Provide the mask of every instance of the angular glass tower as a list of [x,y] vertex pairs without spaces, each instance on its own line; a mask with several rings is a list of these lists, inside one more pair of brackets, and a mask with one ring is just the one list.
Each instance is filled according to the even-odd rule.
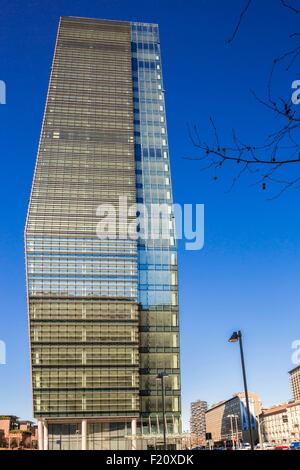
[[[165,370],[165,422],[169,447],[180,446],[180,396],[177,255],[172,206],[172,194],[158,25],[68,17],[62,17],[59,26],[25,230],[25,242],[34,416],[38,419],[40,449],[144,449],[161,447],[164,424],[161,382],[157,380],[157,374]],[[128,206],[143,204],[150,211],[153,205],[162,204],[167,208],[164,217],[169,229],[169,237],[123,236],[104,238],[97,237],[97,208],[104,204],[114,205],[118,217],[120,198],[126,198]]]

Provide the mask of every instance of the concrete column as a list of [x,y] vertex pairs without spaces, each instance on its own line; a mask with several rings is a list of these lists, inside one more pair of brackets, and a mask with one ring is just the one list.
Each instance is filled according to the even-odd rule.
[[132,419],[131,423],[132,439],[132,450],[136,450],[137,448],[136,432],[137,426],[137,421],[136,419]]
[[48,424],[45,420],[43,423],[44,445],[43,450],[48,450]]
[[43,425],[42,421],[38,420],[38,450],[43,450],[44,448],[43,431]]
[[87,421],[85,418],[83,421],[82,419],[81,428],[82,445],[81,448],[83,450],[87,450]]

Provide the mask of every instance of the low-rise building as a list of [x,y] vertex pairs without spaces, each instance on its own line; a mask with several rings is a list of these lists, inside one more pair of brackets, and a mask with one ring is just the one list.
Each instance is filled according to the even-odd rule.
[[26,420],[19,420],[16,416],[12,415],[2,415],[0,418],[0,448],[15,448],[19,447],[30,448],[37,448],[37,426],[33,422]]
[[[241,392],[235,394],[232,398],[220,402],[210,407],[206,413],[206,432],[215,446],[238,446],[242,443],[250,443],[250,435],[246,411],[245,393]],[[254,443],[258,443],[258,418],[261,412],[261,404],[260,397],[256,394],[252,392],[249,392],[249,399],[251,419],[251,424]]]
[[297,400],[273,406],[262,410],[260,417],[260,427],[263,441],[273,444],[278,445],[290,444],[291,441],[300,441],[300,400]]

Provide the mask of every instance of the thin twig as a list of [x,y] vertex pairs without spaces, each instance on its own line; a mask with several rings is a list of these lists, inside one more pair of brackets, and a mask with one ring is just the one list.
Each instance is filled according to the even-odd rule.
[[245,16],[252,2],[252,0],[247,0],[246,4],[244,8],[241,12],[236,26],[231,37],[228,39],[228,43],[231,43],[234,39],[236,36],[240,28],[240,26],[244,16]]

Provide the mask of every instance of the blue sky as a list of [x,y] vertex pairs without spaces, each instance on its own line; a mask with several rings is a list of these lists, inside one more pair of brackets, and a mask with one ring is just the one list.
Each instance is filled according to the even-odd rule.
[[[1,320],[0,339],[7,343],[7,365],[0,366],[0,413],[16,414],[23,418],[32,417],[31,402],[23,243],[23,233],[59,15],[69,15],[151,22],[159,22],[160,28],[175,203],[205,203],[205,245],[202,251],[185,251],[183,244],[179,242],[183,412],[184,422],[187,429],[190,402],[199,398],[212,403],[225,398],[242,389],[242,379],[237,345],[229,345],[226,340],[233,330],[239,328],[243,330],[250,389],[260,394],[266,406],[289,399],[291,395],[287,371],[291,368],[291,341],[300,338],[299,325],[299,190],[290,191],[275,201],[267,201],[267,193],[249,185],[251,181],[242,182],[230,193],[225,192],[231,182],[230,170],[223,170],[217,183],[210,172],[201,172],[199,163],[186,160],[185,156],[198,155],[188,138],[187,123],[197,124],[206,141],[212,140],[209,117],[213,115],[223,138],[229,137],[234,126],[245,141],[258,142],[275,125],[264,108],[260,107],[250,94],[250,88],[263,95],[272,58],[289,48],[288,34],[297,30],[296,17],[281,7],[279,0],[254,1],[237,38],[230,46],[227,42],[244,0],[188,0],[154,0],[150,2],[106,0],[14,1],[2,0],[0,38],[0,80],[5,80],[7,87],[7,104],[0,107],[1,203]],[[278,85],[287,94],[294,76],[286,74],[281,76]]]

